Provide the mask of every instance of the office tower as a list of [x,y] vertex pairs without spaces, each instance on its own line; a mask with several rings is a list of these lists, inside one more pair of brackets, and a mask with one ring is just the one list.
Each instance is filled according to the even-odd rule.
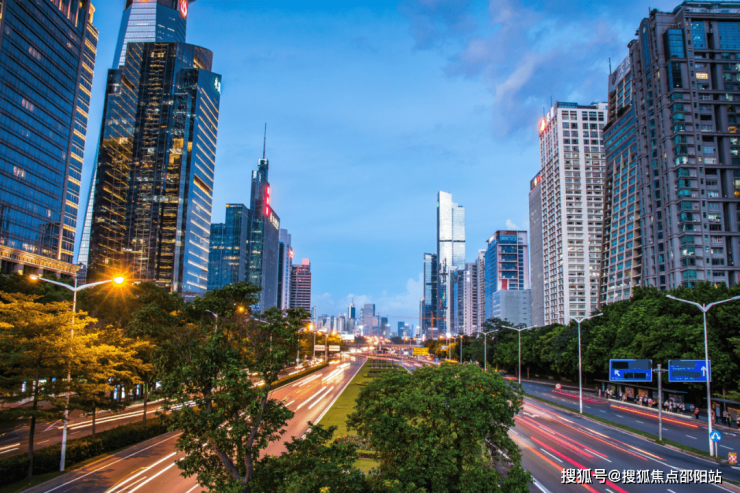
[[451,318],[452,312],[449,306],[451,295],[450,275],[454,271],[465,266],[465,211],[464,207],[453,201],[450,193],[439,191],[437,198],[437,257],[439,274],[438,303],[437,315],[441,318],[438,326],[442,332],[448,332],[451,327]]
[[[290,308],[303,308],[308,312],[311,308],[311,272],[309,259],[302,259],[302,263],[293,265],[291,269],[290,296]],[[316,316],[315,306],[312,311],[312,317],[315,321]]]
[[263,158],[258,161],[258,169],[252,172],[251,197],[250,201],[251,219],[248,243],[248,281],[261,288],[259,306],[255,308],[258,313],[278,305],[279,236],[280,220],[272,206],[270,197],[271,187],[268,180],[269,160],[265,158],[266,138],[265,132],[265,147],[263,147]]
[[219,289],[228,285],[245,280],[247,236],[250,212],[248,208],[242,204],[226,204],[225,223],[212,224],[210,230],[209,262],[208,273],[208,290]]
[[382,335],[386,336],[390,335],[390,325],[388,321],[388,317],[380,317],[379,315],[379,327]]
[[[640,24],[637,39],[629,44],[638,145],[639,172],[643,179],[639,186],[642,244],[642,284],[667,290],[682,285],[692,287],[700,280],[735,285],[740,279],[739,252],[740,140],[738,132],[740,91],[740,61],[740,10],[736,2],[692,2],[686,1],[668,14],[654,10]],[[622,237],[620,228],[617,240],[620,245]]]
[[362,321],[364,328],[366,334],[370,334],[375,326],[376,328],[378,324],[374,321],[375,317],[375,304],[365,304],[362,310]]
[[629,299],[633,288],[641,284],[641,238],[639,186],[643,179],[638,168],[637,143],[635,113],[632,104],[632,84],[630,60],[628,56],[609,77],[608,121],[604,128],[606,167],[604,210],[604,232],[602,240],[602,249],[603,255],[600,282],[599,306],[617,301]]
[[352,320],[356,319],[356,311],[354,303],[354,302],[353,298],[347,310],[347,318],[348,320]]
[[[126,0],[112,65],[113,69],[123,68],[129,42],[186,42],[186,31],[188,7],[188,3],[193,3],[195,0]],[[82,237],[78,254],[78,263],[85,266],[89,265],[89,251],[93,212],[94,189],[97,178],[98,167],[96,165],[93,170],[83,227]],[[81,283],[85,280],[77,278]],[[110,117],[115,118],[115,114]]]
[[278,269],[278,307],[282,310],[287,310],[290,306],[290,290],[291,268],[293,256],[293,251],[291,247],[291,236],[286,229],[280,229],[279,236],[279,245],[278,256],[279,260]]
[[1,4],[0,59],[0,93],[2,97],[2,118],[0,124],[0,257],[2,272],[51,273],[73,277],[78,269],[73,258],[84,148],[98,37],[98,31],[93,25],[94,8],[89,0],[65,2],[7,0]]
[[541,186],[541,172],[538,172],[536,176],[530,181],[529,204],[530,226],[530,258],[532,313],[532,324],[538,326],[544,326],[544,294],[543,261],[543,249],[542,236],[543,232],[542,217]]
[[486,251],[485,302],[487,319],[496,318],[508,321],[513,324],[524,324],[528,326],[532,325],[531,312],[531,295],[529,277],[527,231],[496,231],[487,241],[488,247]]
[[452,292],[452,307],[453,311],[452,320],[453,320],[451,333],[456,334],[463,333],[470,336],[479,331],[478,318],[478,276],[477,263],[466,263],[464,268],[452,272],[451,278]]
[[439,323],[438,310],[439,268],[436,254],[424,253],[424,260],[423,280],[424,284],[424,296],[420,303],[420,327],[422,331],[426,331],[431,328],[437,328]]
[[487,319],[486,320],[485,305],[485,258],[486,250],[479,250],[475,264],[476,272],[474,289],[477,291],[476,298],[476,305],[475,312],[477,315],[477,326],[479,331],[483,331],[483,325]]
[[605,168],[602,133],[606,120],[607,103],[594,103],[590,105],[556,102],[541,121],[539,127],[541,163],[541,186],[544,307],[544,324],[556,323],[567,324],[573,316],[589,316],[598,304],[598,291],[601,254]]

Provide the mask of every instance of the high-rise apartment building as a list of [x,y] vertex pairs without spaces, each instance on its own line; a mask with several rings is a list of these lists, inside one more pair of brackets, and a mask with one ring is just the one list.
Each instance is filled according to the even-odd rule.
[[264,311],[278,304],[279,237],[280,221],[272,206],[270,197],[271,187],[268,180],[269,162],[266,158],[263,150],[263,158],[258,161],[258,169],[252,172],[251,198],[250,202],[251,218],[248,243],[248,281],[261,288],[259,307],[255,307],[257,311]]
[[485,258],[486,250],[479,250],[477,259],[475,263],[476,267],[476,284],[475,288],[477,291],[477,305],[476,309],[478,330],[482,331],[483,325],[486,321],[485,302]]
[[514,324],[522,324],[531,325],[531,296],[529,274],[529,265],[527,235],[527,231],[496,231],[487,241],[485,264],[486,268],[485,281],[485,306],[487,319],[496,318],[507,320]]
[[278,269],[278,307],[282,310],[287,310],[290,306],[290,287],[292,259],[294,254],[291,245],[291,236],[286,229],[280,229],[279,236],[279,247],[278,256],[279,260]]
[[218,289],[245,280],[247,252],[247,237],[250,215],[249,209],[242,204],[226,204],[225,223],[211,224],[210,235],[208,281],[208,290]]
[[605,172],[603,129],[607,119],[607,103],[594,103],[590,105],[556,102],[539,124],[541,167],[541,192],[544,304],[544,324],[556,323],[567,324],[572,317],[590,315],[598,304],[604,206],[603,200]]
[[536,326],[544,326],[544,286],[543,271],[542,214],[541,187],[541,172],[538,172],[536,176],[530,181],[529,204],[530,228],[530,272],[532,324]]
[[[176,42],[185,43],[187,22],[188,5],[196,0],[126,0],[124,4],[124,10],[118,36],[114,58],[111,68],[116,69],[124,66],[128,42]],[[90,235],[92,226],[94,189],[97,178],[98,167],[94,166],[88,197],[81,241],[78,256],[78,263],[84,266],[89,264]],[[79,280],[84,283],[84,278]]]
[[364,334],[369,334],[373,333],[374,328],[378,326],[375,314],[375,304],[365,304],[362,310],[362,322],[364,329]]
[[465,211],[464,207],[453,201],[450,193],[439,191],[437,197],[437,258],[439,273],[438,304],[438,314],[440,321],[437,326],[443,332],[448,332],[451,328],[451,272],[464,267],[465,261]]
[[643,180],[639,168],[635,113],[632,102],[632,83],[630,57],[627,57],[609,77],[608,90],[608,121],[604,128],[606,167],[604,210],[604,228],[602,250],[603,255],[601,272],[599,301],[600,305],[629,299],[633,288],[641,284],[642,260],[640,193],[640,185]]
[[424,260],[423,278],[424,288],[424,296],[420,304],[420,327],[422,331],[426,331],[431,328],[439,328],[438,308],[439,268],[436,254],[428,253],[424,253]]
[[311,309],[311,287],[312,277],[309,259],[302,259],[302,263],[293,265],[291,270],[290,299],[290,308],[303,308],[308,312],[312,312],[312,318],[316,319],[315,308]]
[[[740,85],[740,5],[736,2],[701,2],[685,1],[671,12],[653,11],[640,23],[636,39],[629,44],[635,117],[637,123],[639,190],[642,242],[642,284],[667,289],[682,285],[691,287],[700,280],[735,285],[740,279],[740,268],[738,264],[740,232]],[[617,240],[621,245],[621,228]]]
[[466,263],[464,268],[453,271],[451,276],[452,294],[452,334],[458,334],[463,333],[469,336],[479,331],[478,318],[478,272],[476,263]]
[[73,277],[79,268],[73,264],[73,257],[87,123],[99,31],[93,26],[94,8],[89,0],[71,2],[6,0],[0,4],[0,101],[0,222],[0,259],[2,272],[52,273]]

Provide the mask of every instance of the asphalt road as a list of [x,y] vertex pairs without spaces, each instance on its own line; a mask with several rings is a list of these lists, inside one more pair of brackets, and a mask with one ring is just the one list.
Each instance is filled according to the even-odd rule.
[[[204,491],[196,482],[196,478],[183,478],[175,463],[185,455],[174,450],[178,433],[171,433],[148,441],[66,474],[26,491],[36,493],[59,493],[83,491],[87,493],[118,493],[149,492],[188,493]],[[272,443],[266,450],[267,454],[278,455],[285,450],[283,443],[306,433],[309,421],[317,423],[362,366],[365,357],[355,357],[355,361],[345,359],[347,365],[333,364],[326,368],[273,391],[270,397],[284,401],[295,414],[294,418],[289,422],[281,441]]]
[[[0,434],[0,458],[2,458],[27,452],[29,427],[28,420],[23,420],[21,424],[11,429],[5,430]],[[96,432],[104,431],[122,425],[142,421],[143,417],[143,403],[137,403],[118,413],[112,413],[104,411],[97,412],[96,423]],[[61,443],[63,423],[60,419],[53,422],[37,421],[34,437],[34,449],[37,450],[41,448]],[[92,419],[78,410],[71,413],[68,428],[68,439],[74,439],[92,434]],[[158,401],[147,403],[147,418],[154,417],[159,408]],[[284,370],[278,374],[281,378],[296,370],[291,367]]]
[[[694,471],[719,471],[722,478],[740,480],[740,469],[721,465],[660,446],[607,426],[553,408],[527,398],[522,411],[516,418],[516,426],[509,432],[522,451],[524,468],[532,473],[536,481],[530,488],[531,493],[582,491],[575,488],[585,487],[590,491],[610,493],[656,492],[683,493],[735,491],[722,484],[704,484],[694,482],[696,476]],[[564,484],[563,469],[590,469],[591,473],[587,475],[593,484]],[[607,480],[602,484],[594,474],[597,469],[603,469]],[[647,481],[654,481],[659,474],[664,482],[637,482],[641,474],[647,474]],[[681,480],[687,473],[691,472],[691,483],[681,484]],[[617,471],[620,480],[608,477],[610,471]],[[674,473],[676,477],[676,483],[665,483]]]
[[[593,393],[584,392],[584,412],[620,424],[642,431],[658,435],[658,410],[654,409],[626,404],[619,401],[605,399],[596,397]],[[696,419],[687,415],[683,416],[673,413],[663,413],[663,436],[667,439],[702,450],[709,451],[707,421]],[[577,390],[556,390],[552,385],[523,382],[524,389],[528,394],[555,402],[577,411],[579,407]],[[719,455],[726,459],[729,452],[740,452],[740,436],[737,429],[731,430],[725,427],[719,427],[722,438],[718,445]]]

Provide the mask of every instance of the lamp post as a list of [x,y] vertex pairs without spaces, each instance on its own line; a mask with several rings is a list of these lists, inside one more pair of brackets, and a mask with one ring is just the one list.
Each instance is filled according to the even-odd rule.
[[313,323],[310,323],[309,326],[309,330],[311,330],[312,331],[314,335],[313,354],[313,358],[315,361],[315,354],[316,336],[316,330],[315,332]]
[[499,330],[497,329],[483,333],[479,333],[484,336],[484,371],[487,371],[487,336],[490,334],[495,333]]
[[[30,275],[29,278],[34,281],[41,281],[53,284],[69,290],[73,292],[73,322],[76,311],[76,304],[77,292],[86,289],[112,282],[116,284],[121,284],[126,280],[122,277],[117,277],[113,279],[78,286],[76,276],[74,288],[68,285],[60,282],[43,278],[37,275]],[[61,448],[61,452],[60,471],[64,472],[65,466],[65,459],[67,436],[67,429],[68,423],[70,394],[68,389],[65,399],[65,406],[63,422],[63,434]],[[71,370],[68,365],[67,384],[70,385],[71,381]],[[71,329],[71,337],[74,337],[74,329]]]
[[518,353],[518,360],[519,364],[518,371],[519,383],[521,386],[521,331],[527,330],[539,327],[535,325],[536,326],[531,326],[523,328],[517,328],[506,326],[502,326],[502,328],[506,328],[518,331],[519,346]]
[[698,308],[702,311],[703,318],[705,353],[706,380],[707,388],[707,412],[710,456],[714,456],[714,447],[711,439],[712,431],[711,408],[710,375],[710,370],[708,354],[708,345],[707,322],[706,314],[713,306],[732,301],[740,300],[740,296],[736,296],[732,298],[707,304],[701,304],[667,295],[667,298],[696,306]]
[[579,411],[581,415],[583,413],[582,390],[582,367],[581,344],[581,322],[589,319],[598,317],[603,315],[603,312],[589,317],[572,318],[577,321],[578,327],[578,349],[579,371]]

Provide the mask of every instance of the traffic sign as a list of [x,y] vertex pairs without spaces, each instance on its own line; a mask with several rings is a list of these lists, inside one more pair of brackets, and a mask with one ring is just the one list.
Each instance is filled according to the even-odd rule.
[[[668,374],[669,378],[669,382],[689,382],[702,383],[706,382],[707,374],[707,366],[705,360],[669,360],[669,369]],[[709,361],[709,377],[711,383],[711,361]]]
[[329,352],[341,352],[341,347],[338,345],[329,345]]
[[428,355],[429,353],[429,349],[427,348],[413,348],[413,354],[416,355]]
[[615,359],[610,360],[609,381],[616,382],[652,382],[652,360],[648,359]]
[[718,430],[713,430],[711,434],[710,435],[710,439],[715,442],[716,442],[720,441],[722,437],[720,432],[716,431]]
[[737,465],[738,463],[737,452],[729,452],[728,455],[728,459],[729,465]]
[[319,344],[315,345],[315,350],[318,351],[325,351],[326,348],[325,345],[317,345]]

